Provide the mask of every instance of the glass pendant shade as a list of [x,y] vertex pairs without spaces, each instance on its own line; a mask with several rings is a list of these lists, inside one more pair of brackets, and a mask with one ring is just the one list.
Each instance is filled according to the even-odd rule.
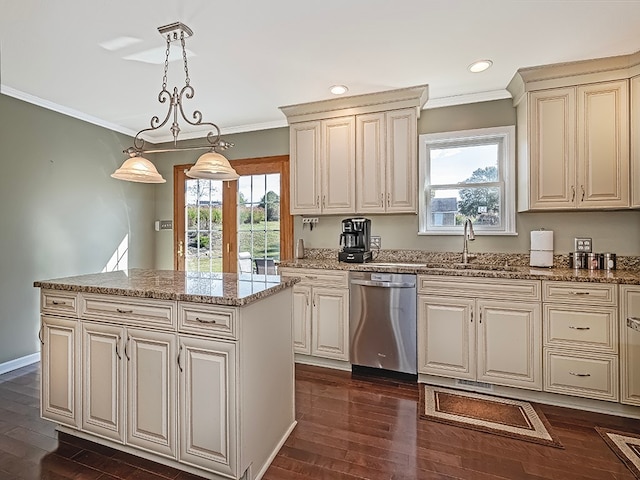
[[110,176],[115,179],[143,183],[165,183],[166,181],[159,173],[152,162],[143,157],[135,156],[126,160],[119,169],[118,169]]
[[239,176],[237,173],[231,166],[228,160],[222,154],[212,151],[210,151],[200,156],[195,165],[185,173],[187,176],[192,178],[228,181],[239,179]]

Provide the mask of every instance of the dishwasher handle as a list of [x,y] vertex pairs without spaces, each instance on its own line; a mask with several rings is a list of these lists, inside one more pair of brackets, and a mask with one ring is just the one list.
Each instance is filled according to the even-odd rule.
[[392,288],[415,288],[415,282],[391,282],[381,281],[359,280],[354,279],[350,281],[352,285],[367,286],[371,287]]

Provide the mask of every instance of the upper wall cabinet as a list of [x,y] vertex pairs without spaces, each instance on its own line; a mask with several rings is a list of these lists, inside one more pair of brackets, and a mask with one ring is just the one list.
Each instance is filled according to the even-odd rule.
[[631,198],[636,196],[640,207],[640,185],[631,189],[630,125],[629,92],[630,59],[620,60],[604,59],[519,70],[509,85],[517,110],[518,152],[518,211],[532,210],[619,209],[631,207]]
[[410,213],[416,213],[417,183],[417,119],[427,99],[428,87],[424,85],[409,88],[285,107],[281,107],[290,125],[291,185],[291,214]]
[[415,213],[417,205],[417,122],[415,108],[356,116],[356,213]]
[[633,208],[640,208],[640,116],[640,74],[631,78],[631,169],[631,202]]

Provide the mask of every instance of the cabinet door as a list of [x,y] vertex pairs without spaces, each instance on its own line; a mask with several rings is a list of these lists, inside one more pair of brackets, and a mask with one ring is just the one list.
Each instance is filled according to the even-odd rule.
[[82,322],[82,347],[83,351],[82,366],[83,403],[82,430],[122,443],[124,439],[124,414],[123,347],[124,328],[89,322]]
[[349,308],[348,302],[349,296],[348,291],[332,288],[314,287],[312,298],[312,355],[328,358],[349,361],[348,347],[349,343],[349,326],[348,322]]
[[411,108],[386,113],[386,151],[387,155],[386,182],[386,213],[415,213],[417,208],[417,121],[415,109]]
[[301,354],[311,354],[311,287],[297,284],[293,288],[293,329],[294,351]]
[[132,329],[126,331],[125,355],[127,362],[127,426],[126,443],[172,458],[176,458],[176,418],[177,396],[176,365],[176,337],[174,333],[167,333]]
[[385,212],[386,198],[386,142],[385,113],[375,113],[374,114],[360,115],[356,117],[356,212],[361,213],[381,213]]
[[78,346],[78,321],[43,315],[41,319],[42,323],[41,327],[42,357],[41,366],[42,370],[41,383],[41,416],[46,419],[76,428],[80,425],[80,407],[81,403],[79,386],[80,376],[77,366]]
[[321,179],[322,186],[321,191],[321,212],[329,214],[347,214],[355,212],[355,117],[351,116],[321,121],[322,128],[321,133],[322,143],[320,153],[322,174]]
[[292,124],[290,128],[290,151],[291,157],[290,174],[291,184],[290,188],[291,198],[290,214],[312,214],[320,212],[320,141],[321,125],[320,120],[297,124]]
[[629,143],[628,80],[611,82],[577,87],[578,97],[578,178],[579,182],[578,201],[578,208],[609,207],[629,207]]
[[574,208],[577,194],[575,180],[575,163],[576,119],[575,114],[576,104],[574,87],[546,90],[531,93],[529,99],[530,113],[529,117],[530,131],[529,136],[530,174],[530,209]]
[[640,287],[635,286],[621,285],[620,344],[620,369],[621,391],[621,403],[640,406],[640,332],[632,329],[627,324],[627,318],[632,317],[640,317]]
[[631,203],[633,207],[640,207],[640,75],[632,78],[630,87],[631,91],[631,99],[630,103],[631,107],[630,117],[631,121],[630,129],[631,135],[631,142],[630,140],[631,150],[630,154],[631,156]]
[[419,373],[474,380],[476,376],[475,351],[474,299],[421,296],[418,299],[418,369]]
[[227,476],[235,477],[237,470],[236,433],[237,426],[236,415],[236,345],[232,342],[217,341],[179,336],[179,388],[180,436],[179,461]]
[[490,301],[478,299],[477,304],[478,317],[477,328],[477,380],[494,384],[538,390],[542,390],[542,324],[540,303],[520,303],[505,301]]

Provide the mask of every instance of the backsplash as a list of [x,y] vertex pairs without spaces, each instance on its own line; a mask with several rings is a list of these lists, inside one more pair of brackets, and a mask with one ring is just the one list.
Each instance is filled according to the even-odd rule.
[[[460,263],[462,258],[460,252],[428,252],[421,250],[382,249],[378,252],[373,250],[373,261],[386,262],[444,263]],[[529,254],[507,253],[474,253],[469,263],[474,264],[520,266],[529,266]],[[338,249],[313,248],[306,248],[304,258],[320,260],[336,260],[338,255]],[[640,256],[617,256],[617,270],[640,270]],[[562,255],[553,255],[554,268],[569,268],[569,254]]]

